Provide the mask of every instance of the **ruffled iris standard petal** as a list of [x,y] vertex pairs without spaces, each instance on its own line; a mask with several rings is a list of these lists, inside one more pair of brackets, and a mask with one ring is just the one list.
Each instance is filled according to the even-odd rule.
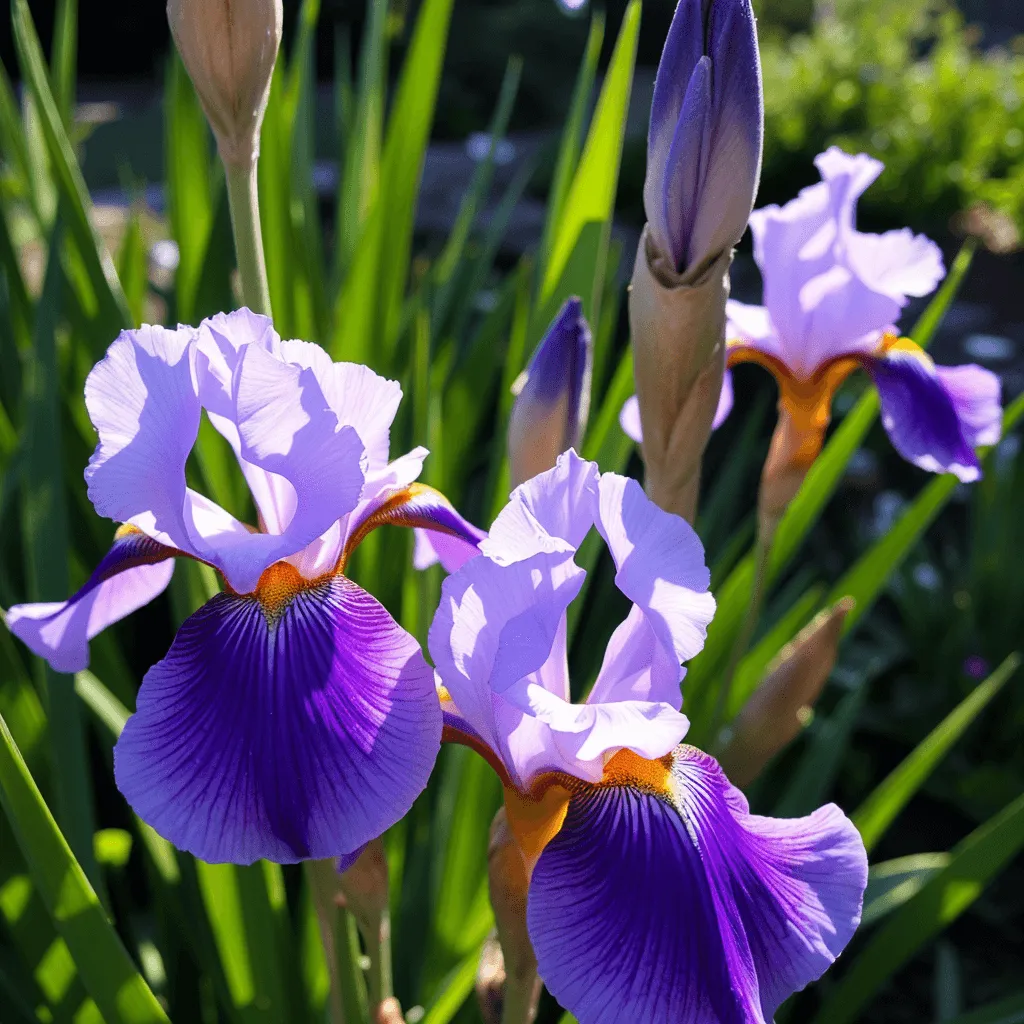
[[779,820],[749,815],[743,796],[729,784],[712,758],[686,746],[658,762],[635,762],[613,785],[581,786],[572,799],[562,828],[540,855],[529,886],[527,920],[540,972],[551,993],[584,1024],[619,1024],[630,1019],[651,1024],[764,1024],[788,995],[821,975],[845,946],[859,922],[867,869],[865,849],[852,823],[832,804],[803,819]]
[[185,464],[199,430],[201,408],[194,378],[190,329],[171,330],[145,325],[137,331],[123,331],[86,378],[84,401],[100,440],[85,472],[89,497],[98,513],[119,522],[134,524],[162,544],[192,553],[191,528],[186,516]]
[[597,514],[597,493],[599,473],[596,463],[582,459],[571,449],[559,455],[555,466],[525,482],[514,490],[508,503],[492,524],[487,539],[481,543],[481,550],[489,558],[501,564],[510,564],[543,552],[559,552],[571,555],[579,546],[595,522]]
[[953,472],[961,481],[969,482],[979,478],[982,472],[973,446],[978,443],[991,443],[998,439],[1001,419],[999,379],[993,374],[976,366],[940,368],[913,342],[902,341],[884,353],[862,360],[878,389],[882,407],[882,421],[894,447],[907,460],[930,472]]
[[156,598],[169,584],[173,571],[173,556],[178,553],[137,530],[119,532],[112,547],[80,590],[66,601],[17,605],[8,610],[6,618],[8,628],[36,654],[46,659],[55,671],[72,673],[86,668],[89,660],[88,641],[104,629]]
[[139,693],[137,713],[128,721],[115,750],[115,776],[118,786],[140,816],[174,844],[207,861],[247,863],[263,858],[281,862],[341,856],[380,834],[404,814],[425,785],[440,744],[441,714],[430,671],[414,638],[401,629],[377,601],[341,575],[305,589],[282,566],[278,580],[262,589],[262,599],[219,594],[184,623],[167,656],[147,673]]
[[[683,674],[681,663],[695,656],[702,648],[716,605],[709,591],[710,575],[699,538],[689,524],[679,517],[666,513],[651,502],[635,480],[607,472],[600,477],[598,529],[608,545],[616,566],[616,586],[643,612],[644,620],[661,649],[650,678],[651,690],[642,697],[680,707],[679,683]],[[620,699],[612,663],[607,657],[591,699],[603,701]],[[623,632],[631,621],[627,619],[608,648],[627,641]],[[647,643],[639,621],[633,639],[639,643]],[[629,684],[635,696],[635,678]]]

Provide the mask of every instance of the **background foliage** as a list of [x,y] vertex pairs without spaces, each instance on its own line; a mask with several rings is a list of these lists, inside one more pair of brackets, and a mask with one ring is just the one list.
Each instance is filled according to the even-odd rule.
[[[638,217],[649,70],[671,12],[650,2],[570,21],[545,1],[478,9],[426,0],[415,10],[375,3],[328,48],[330,128],[317,130],[317,53],[323,73],[324,13],[305,0],[276,73],[263,135],[260,187],[274,316],[282,336],[301,336],[401,380],[406,397],[392,437],[396,454],[422,441],[432,450],[424,477],[484,526],[507,494],[504,436],[514,381],[561,300],[580,293],[596,334],[595,395],[584,451],[606,470],[643,471],[616,418],[632,386],[620,277],[632,258],[611,229]],[[1024,633],[1023,545],[1024,455],[1013,427],[1023,405],[1008,401],[1007,438],[985,458],[986,480],[970,490],[881,456],[876,398],[851,381],[829,444],[783,524],[772,555],[772,598],[729,700],[734,713],[780,648],[821,608],[850,593],[858,600],[833,678],[809,728],[750,789],[755,810],[796,815],[829,798],[855,814],[874,860],[864,928],[834,972],[781,1012],[786,1021],[1024,1021],[1019,965],[1024,884],[1017,851],[1024,845],[1024,686],[1015,655]],[[0,630],[0,1020],[268,1022],[322,1020],[328,980],[305,879],[296,868],[209,866],[177,852],[133,817],[111,782],[110,752],[146,668],[165,652],[174,629],[217,585],[197,564],[179,564],[169,594],[94,641],[91,669],[73,678],[52,673]],[[118,219],[92,202],[79,166],[87,129],[75,118],[77,9],[73,0],[57,4],[53,39],[40,43],[26,2],[14,0],[11,17],[16,56],[0,77],[0,604],[61,597],[81,583],[109,544],[111,528],[90,510],[81,473],[95,440],[81,400],[84,375],[120,329],[147,320],[192,322],[233,304],[233,255],[223,179],[193,90],[177,59],[167,61],[162,97],[165,218],[146,208],[137,166],[121,172],[139,198]],[[949,215],[981,198],[1019,219],[1024,211],[1021,105],[1024,60],[1017,49],[981,50],[950,5],[929,0],[840,0],[815,10],[791,0],[764,0],[762,16],[768,139],[763,200],[784,200],[813,177],[810,159],[829,141],[876,152],[890,165],[867,212],[877,223],[943,230]],[[472,753],[447,748],[413,813],[389,833],[396,986],[411,1021],[479,1020],[471,993],[480,947],[492,924],[486,891],[486,828],[501,798],[497,780]],[[700,523],[720,607],[705,652],[690,666],[685,698],[697,741],[708,741],[720,676],[750,591],[753,494],[771,423],[771,390],[741,373],[742,408],[712,440]],[[420,169],[431,133],[457,137],[489,119],[490,140],[443,236],[415,232]],[[439,594],[440,572],[412,573],[409,536],[372,534],[352,570],[421,639]],[[573,624],[572,677],[582,691],[625,604],[597,547],[582,553],[591,574]],[[204,429],[189,467],[191,483],[243,518],[250,501],[219,437]],[[942,291],[909,332],[928,345],[971,272],[973,242],[961,252]],[[555,123],[556,135],[506,174],[495,163],[506,131]],[[527,195],[544,198],[537,243],[521,253],[506,242],[512,212]],[[333,156],[340,178],[325,198],[314,189],[315,158]],[[481,18],[497,18],[523,46],[521,62],[501,32],[480,32]],[[151,257],[154,240],[176,242],[176,270]],[[559,1021],[561,1011],[545,1000],[541,1020]]]

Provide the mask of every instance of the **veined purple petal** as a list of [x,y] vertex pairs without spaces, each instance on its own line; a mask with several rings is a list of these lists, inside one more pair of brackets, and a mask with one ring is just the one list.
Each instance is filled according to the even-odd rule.
[[186,515],[185,463],[197,436],[201,412],[192,365],[192,329],[172,330],[146,325],[137,331],[123,331],[90,373],[85,384],[85,403],[100,440],[85,472],[89,496],[97,512],[116,521],[133,524],[160,543],[190,553],[195,551]]
[[884,166],[881,162],[863,153],[852,155],[845,153],[835,145],[816,157],[814,162],[823,180],[829,187],[832,211],[841,232],[853,231],[854,227],[856,203],[864,192],[881,174]]
[[979,437],[997,439],[1001,420],[998,377],[976,366],[938,369],[928,356],[911,342],[902,342],[884,353],[862,360],[878,389],[882,407],[882,422],[896,450],[909,461],[930,472],[953,472],[961,481],[969,482],[979,478],[982,471],[973,447]]
[[1001,383],[997,375],[974,364],[967,364],[959,366],[935,366],[935,371],[956,412],[965,439],[970,446],[994,445],[1001,439],[1002,427]]
[[[679,684],[683,674],[681,663],[695,656],[703,647],[708,625],[715,612],[715,600],[708,591],[710,580],[701,543],[689,523],[658,508],[644,493],[637,481],[611,473],[601,475],[598,528],[608,545],[616,566],[616,586],[640,609],[663,652],[652,668],[649,692],[642,695],[644,699],[668,703],[678,709],[680,702]],[[621,652],[612,652],[616,642],[627,643],[627,633],[616,633],[591,699],[604,701],[620,699],[613,667],[622,660]],[[629,634],[647,650],[649,641],[639,626]],[[636,696],[636,678],[630,672],[628,692]]]
[[481,549],[487,557],[502,564],[509,564],[541,552],[558,552],[570,554],[580,545],[594,523],[597,512],[597,483],[599,475],[597,464],[582,459],[571,449],[558,457],[555,467],[528,480],[514,490],[509,502],[494,521],[487,539],[481,543]]
[[6,621],[8,628],[35,653],[47,660],[55,671],[71,673],[83,670],[89,663],[88,641],[104,629],[151,601],[166,589],[173,572],[173,557],[178,552],[160,544],[145,534],[132,530],[115,537],[114,544],[81,589],[66,601],[17,605],[7,610]]
[[663,786],[618,784],[582,788],[571,800],[563,827],[543,851],[532,874],[526,918],[541,975],[552,994],[584,1024],[616,1024],[628,1020],[659,1024],[764,1024],[788,995],[821,975],[846,945],[859,922],[868,866],[864,847],[853,825],[832,804],[802,819],[778,820],[749,815],[743,796],[729,784],[712,758],[690,747],[678,747]]
[[262,599],[219,594],[185,622],[166,657],[147,673],[139,693],[137,712],[128,722],[115,749],[115,776],[118,786],[140,816],[175,845],[209,862],[250,863],[261,858],[282,862],[342,856],[379,835],[404,814],[425,785],[440,744],[441,716],[432,675],[414,638],[399,627],[378,602],[346,578],[339,576],[306,589],[269,591]]
[[513,405],[508,427],[508,447],[512,480],[515,485],[552,467],[561,453],[579,444],[589,411],[592,342],[590,329],[583,314],[581,300],[573,297],[567,300],[535,350],[525,374],[525,379]]

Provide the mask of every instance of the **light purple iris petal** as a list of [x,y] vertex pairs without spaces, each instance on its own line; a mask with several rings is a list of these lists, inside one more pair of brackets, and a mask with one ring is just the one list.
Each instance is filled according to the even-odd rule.
[[470,559],[480,554],[479,545],[470,543],[460,538],[436,531],[416,527],[413,566],[418,570],[423,570],[435,564],[440,563],[445,572],[450,574],[456,572]]
[[865,154],[850,156],[834,146],[815,160],[823,181],[804,190],[785,207],[772,206],[753,212],[750,222],[754,238],[755,257],[764,277],[764,298],[775,336],[748,337],[754,345],[782,359],[794,375],[809,377],[826,361],[845,355],[869,353],[881,332],[897,321],[909,295],[924,295],[933,289],[944,273],[940,250],[929,240],[905,230],[876,235],[859,233],[855,228],[856,203],[863,191],[880,175],[883,165]]
[[261,858],[282,862],[342,856],[379,835],[404,814],[425,785],[440,744],[441,715],[431,673],[414,638],[401,629],[376,600],[342,576],[297,594],[287,606],[270,616],[254,598],[218,595],[185,622],[166,657],[147,673],[139,693],[137,713],[128,721],[115,749],[115,776],[118,786],[140,816],[175,845],[209,862],[249,863]]
[[98,513],[116,521],[135,525],[160,543],[191,553],[195,552],[186,516],[185,463],[197,436],[201,411],[192,367],[192,329],[171,330],[146,325],[135,331],[123,331],[90,373],[85,383],[85,400],[89,415],[100,439],[85,474],[89,497]]
[[544,762],[528,766],[527,777],[546,771],[561,769],[581,778],[596,782],[601,779],[607,756],[626,747],[645,758],[653,759],[663,756],[677,745],[686,733],[689,725],[688,719],[669,703],[645,700],[619,699],[608,703],[591,700],[582,705],[575,705],[541,685],[530,682],[508,695],[510,702],[530,711],[532,717],[547,727]]
[[888,295],[901,303],[906,296],[925,296],[932,292],[946,274],[941,249],[924,235],[916,235],[907,228],[879,234],[851,232],[846,240],[846,260],[859,278],[875,291]]
[[729,298],[726,307],[727,320],[726,331],[727,339],[732,342],[738,342],[780,359],[784,359],[783,345],[776,332],[769,313],[766,307],[747,304]]
[[618,1024],[629,1019],[654,1024],[764,1024],[787,996],[821,975],[846,945],[859,922],[868,866],[864,847],[852,823],[832,804],[801,820],[775,820],[749,815],[743,796],[731,787],[712,757],[685,746],[675,753],[671,800],[625,787],[592,788],[571,800],[563,828],[545,848],[531,877],[526,917],[541,976],[554,997],[584,1024]]
[[[708,589],[711,577],[704,561],[704,550],[692,527],[681,518],[665,512],[648,499],[637,481],[611,473],[601,475],[598,528],[608,545],[616,566],[615,586],[641,609],[663,653],[657,664],[672,671],[658,671],[651,676],[652,689],[645,699],[669,703],[678,709],[680,698],[678,686],[683,674],[680,664],[700,652],[716,605]],[[611,661],[606,661],[608,675],[603,671],[594,687],[604,700],[617,699]]]
[[334,362],[320,346],[304,341],[285,341],[281,343],[282,356],[289,362],[312,369],[328,404],[337,417],[340,424],[355,427],[368,455],[367,476],[380,472],[388,465],[390,428],[402,399],[400,383],[382,377],[364,365],[344,362]]
[[620,427],[627,436],[637,444],[642,444],[643,439],[642,426],[637,395],[633,394],[623,405],[619,417]]
[[481,550],[489,558],[503,564],[509,564],[541,552],[561,552],[571,554],[580,545],[594,523],[597,512],[597,485],[599,474],[597,464],[582,459],[571,449],[559,456],[555,467],[530,479],[515,489],[509,502],[494,521],[487,539],[481,543]]
[[82,588],[67,601],[17,605],[8,610],[6,620],[8,628],[36,654],[46,659],[55,671],[71,673],[85,669],[89,661],[88,641],[104,629],[151,601],[166,589],[172,575],[174,550],[164,546],[142,533],[130,533],[118,538]]
[[930,472],[952,472],[963,482],[979,479],[981,469],[971,441],[980,435],[992,437],[1001,417],[998,407],[999,381],[994,375],[977,367],[964,367],[969,373],[960,373],[957,367],[940,374],[926,353],[894,349],[879,357],[865,359],[864,363],[878,388],[882,407],[882,421],[894,447],[907,460]]
[[240,459],[284,483],[288,499],[284,507],[278,505],[278,532],[201,538],[208,559],[220,568],[231,585],[239,594],[253,591],[263,570],[275,561],[302,550],[357,504],[363,485],[363,444],[354,428],[342,425],[327,403],[312,371],[281,361],[259,347],[251,345],[243,349],[233,376],[232,418],[238,433]]
[[733,380],[731,371],[727,369],[723,377],[723,382],[718,404],[712,426],[712,430],[718,429],[732,411],[734,400]]

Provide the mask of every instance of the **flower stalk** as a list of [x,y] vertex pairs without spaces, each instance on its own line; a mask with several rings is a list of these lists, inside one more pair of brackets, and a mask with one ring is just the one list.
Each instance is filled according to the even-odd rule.
[[271,305],[261,230],[257,182],[257,164],[255,160],[248,166],[225,164],[229,204],[243,304],[259,314],[271,315]]
[[335,862],[332,858],[305,862],[307,875],[320,929],[330,980],[330,1007],[332,1024],[367,1024],[371,1021],[366,986],[359,967],[359,946],[355,920],[339,901],[343,899]]

